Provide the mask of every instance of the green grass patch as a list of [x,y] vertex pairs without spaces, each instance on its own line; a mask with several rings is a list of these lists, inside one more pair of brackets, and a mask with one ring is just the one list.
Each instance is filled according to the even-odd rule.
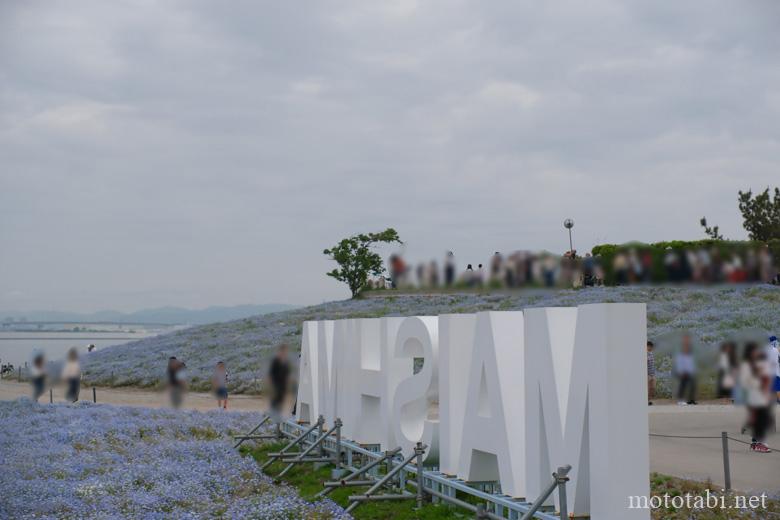
[[[742,520],[764,518],[780,518],[780,501],[772,500],[766,500],[766,509],[727,509],[713,508],[695,509],[684,507],[677,509],[673,507],[652,510],[652,520]],[[651,473],[651,496],[684,496],[688,494],[695,496],[705,496],[708,489],[712,494],[719,496],[723,493],[722,489],[711,482],[700,482],[682,479],[656,473]],[[733,497],[741,493],[727,493],[725,504],[730,505],[735,504]]]
[[[361,504],[353,513],[353,517],[360,520],[433,520],[473,518],[473,514],[465,510],[439,504],[427,504],[420,510],[415,509],[415,501],[413,500],[372,502]],[[330,465],[315,470],[311,464],[297,465],[285,475],[283,482],[297,489],[300,495],[306,500],[315,500],[314,496],[323,489],[323,482],[331,479],[331,471],[334,467]],[[267,460],[267,453],[281,450],[285,444],[276,443],[262,445],[255,448],[242,447],[240,452],[253,457],[260,465]],[[342,507],[347,507],[349,503],[348,497],[366,491],[368,487],[348,487],[334,490],[327,496]],[[286,465],[278,461],[266,468],[265,473],[272,477],[280,473]],[[409,491],[414,491],[410,486]]]

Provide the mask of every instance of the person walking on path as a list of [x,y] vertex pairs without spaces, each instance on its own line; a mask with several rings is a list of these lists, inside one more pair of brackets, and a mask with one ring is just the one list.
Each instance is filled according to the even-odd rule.
[[270,366],[269,377],[272,387],[270,404],[272,413],[277,419],[281,417],[282,413],[282,408],[285,398],[289,382],[290,371],[290,366],[288,356],[288,346],[285,344],[280,344]]
[[772,379],[772,385],[773,400],[780,404],[780,345],[776,336],[773,335],[769,337],[769,342],[766,350],[768,361],[770,376]]
[[771,380],[766,352],[759,349],[755,343],[749,343],[745,348],[744,356],[740,374],[741,384],[745,392],[745,396],[748,413],[748,424],[752,431],[752,438],[750,449],[755,452],[762,453],[767,453],[771,451],[764,442],[770,422],[770,399],[772,395],[770,384]]
[[37,402],[41,395],[43,395],[44,391],[47,374],[46,375],[45,357],[43,353],[37,353],[33,359],[31,367],[31,374],[32,396],[33,400]]
[[656,380],[656,370],[654,352],[654,343],[648,340],[646,345],[647,353],[647,372],[648,394],[648,406],[653,406],[653,399],[655,398]]
[[[693,354],[690,336],[686,334],[683,338],[681,350],[675,358],[675,373],[679,379],[678,396],[678,405],[693,405],[697,404],[695,399],[696,391],[696,373],[695,360]],[[686,393],[688,398],[686,402],[684,399]]]
[[78,401],[80,390],[80,385],[82,374],[80,366],[78,352],[76,348],[71,348],[68,352],[66,361],[63,368],[61,376],[66,385],[66,399],[70,402],[74,402]]
[[186,366],[183,362],[179,361],[175,356],[169,358],[167,369],[167,379],[169,394],[172,406],[177,409],[181,407],[183,400],[186,384],[184,377],[184,370]]
[[216,366],[212,379],[212,387],[217,398],[218,408],[227,409],[228,396],[227,383],[228,378],[225,365],[223,361],[219,361]]
[[736,385],[736,381],[738,374],[738,365],[736,347],[734,343],[729,341],[722,344],[720,350],[718,361],[717,394],[717,398],[722,398],[733,399]]

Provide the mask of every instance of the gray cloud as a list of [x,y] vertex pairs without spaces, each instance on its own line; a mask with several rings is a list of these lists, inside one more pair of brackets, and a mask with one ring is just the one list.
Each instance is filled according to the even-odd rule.
[[396,226],[412,259],[429,259],[453,248],[461,262],[482,262],[492,251],[524,248],[560,251],[567,245],[561,222],[566,215],[576,218],[575,239],[581,249],[598,242],[701,237],[697,219],[705,214],[731,237],[744,237],[736,205],[736,190],[778,183],[780,93],[778,8],[774,2],[733,3],[599,2],[313,2],[309,3],[205,2],[4,2],[0,8],[0,212],[0,308],[127,309],[163,304],[199,306],[245,302],[312,302],[347,295],[339,285],[322,274],[330,266],[320,251],[348,233]]

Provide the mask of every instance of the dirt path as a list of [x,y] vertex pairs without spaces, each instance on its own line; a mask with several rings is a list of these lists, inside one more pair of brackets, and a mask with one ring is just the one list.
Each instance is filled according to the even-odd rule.
[[[97,402],[110,404],[149,407],[155,408],[169,406],[169,401],[166,394],[158,391],[129,388],[118,388],[96,387]],[[229,397],[228,408],[233,410],[250,411],[264,411],[267,403],[263,397],[255,396],[235,395]],[[3,380],[0,383],[0,400],[12,400],[22,396],[31,396],[30,384]],[[190,392],[185,399],[183,407],[200,410],[207,410],[216,408],[216,400],[211,394]],[[60,386],[54,388],[54,402],[64,402],[64,388]],[[85,400],[92,400],[92,387],[81,388],[80,399]],[[40,402],[48,402],[49,398],[48,390],[45,395],[40,398]]]

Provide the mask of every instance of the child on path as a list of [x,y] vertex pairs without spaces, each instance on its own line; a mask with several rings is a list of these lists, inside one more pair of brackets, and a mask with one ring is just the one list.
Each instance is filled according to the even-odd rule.
[[228,396],[227,383],[228,378],[225,365],[223,361],[219,361],[216,365],[212,379],[212,387],[217,398],[218,408],[227,409]]

